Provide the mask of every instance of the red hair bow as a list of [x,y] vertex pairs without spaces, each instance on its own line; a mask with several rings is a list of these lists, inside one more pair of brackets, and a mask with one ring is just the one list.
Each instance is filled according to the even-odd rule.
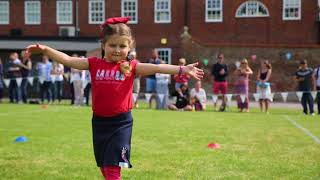
[[109,18],[100,26],[103,28],[110,24],[114,24],[123,23],[125,24],[132,18],[128,17],[112,17],[114,18]]

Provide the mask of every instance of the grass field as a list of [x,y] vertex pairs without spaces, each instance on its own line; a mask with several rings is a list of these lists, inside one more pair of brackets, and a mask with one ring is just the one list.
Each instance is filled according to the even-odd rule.
[[[122,179],[165,179],[273,179],[320,179],[320,145],[312,138],[289,122],[288,119],[293,120],[320,139],[320,116],[304,116],[296,110],[273,109],[269,115],[261,113],[255,108],[249,113],[241,114],[234,112],[221,113],[212,111],[204,112],[180,112],[158,111],[141,108],[133,111],[134,120],[131,161],[133,165],[133,169],[123,169],[122,174]],[[52,105],[45,109],[38,105],[18,105],[0,104],[0,179],[30,179],[34,180],[43,179],[103,179],[95,164],[92,147],[91,122],[91,109],[86,107],[77,108],[64,105]],[[25,143],[14,143],[14,139],[19,136],[26,136],[29,141]],[[207,148],[207,143],[220,143],[222,148],[215,150]]]

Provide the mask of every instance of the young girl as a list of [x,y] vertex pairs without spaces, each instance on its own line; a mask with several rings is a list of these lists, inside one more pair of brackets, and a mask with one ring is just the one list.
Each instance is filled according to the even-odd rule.
[[136,74],[145,76],[157,73],[176,74],[187,74],[196,79],[202,79],[204,72],[196,67],[198,63],[190,64],[187,66],[177,66],[165,64],[158,65],[147,63],[139,63],[135,60],[126,61],[129,52],[133,47],[134,41],[131,33],[131,29],[125,24],[130,18],[109,18],[102,26],[101,38],[103,58],[93,57],[87,58],[71,57],[63,53],[44,45],[31,45],[26,48],[29,53],[42,53],[49,56],[52,59],[69,67],[84,70],[89,69],[91,75],[93,106],[92,104],[93,115],[92,120],[94,153],[97,164],[100,168],[103,175],[106,179],[120,179],[120,173],[121,167],[131,167],[130,160],[130,150],[132,127],[133,120],[131,113],[133,102],[132,94],[134,78]]
[[[240,68],[235,71],[234,73],[236,77],[235,90],[236,90],[237,98],[237,103],[239,111],[240,112],[244,112],[242,111],[249,112],[249,75],[251,75],[253,73],[250,67],[249,67],[247,59],[244,59],[241,61]],[[241,98],[244,94],[245,96],[244,102]]]
[[271,94],[271,90],[269,81],[271,76],[272,70],[271,65],[268,60],[264,61],[263,61],[257,75],[258,84],[257,85],[257,93],[260,94],[259,103],[261,112],[264,112],[263,107],[264,105],[265,107],[265,112],[268,113],[269,101],[272,101],[269,96]]
[[[180,87],[183,84],[189,85],[188,84],[190,77],[190,76],[183,74],[180,75],[174,75],[174,77],[173,77],[175,81],[175,89],[181,96],[182,94]],[[186,63],[186,59],[184,58],[180,58],[179,61],[179,66],[184,66]]]

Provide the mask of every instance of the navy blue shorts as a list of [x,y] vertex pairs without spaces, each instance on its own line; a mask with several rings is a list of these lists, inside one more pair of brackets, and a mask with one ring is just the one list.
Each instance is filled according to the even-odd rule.
[[113,117],[100,117],[93,114],[92,121],[93,143],[95,159],[96,159],[97,166],[101,167],[110,166],[110,165],[131,168],[132,166],[130,163],[130,152],[132,131],[133,119],[130,111]]

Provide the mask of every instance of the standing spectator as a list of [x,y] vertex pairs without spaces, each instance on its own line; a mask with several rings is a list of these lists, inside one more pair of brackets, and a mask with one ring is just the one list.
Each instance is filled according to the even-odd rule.
[[270,98],[271,90],[270,84],[269,82],[272,72],[272,67],[268,60],[262,62],[259,70],[257,76],[258,83],[257,84],[257,92],[260,96],[259,99],[260,109],[262,113],[264,111],[263,108],[265,105],[265,112],[268,113],[269,103],[269,102],[273,100]]
[[182,84],[180,88],[182,92],[182,95],[177,92],[176,91],[177,100],[176,98],[176,103],[174,104],[169,105],[168,108],[171,110],[175,110],[175,111],[179,110],[192,111],[192,108],[190,104],[189,103],[190,97],[188,89],[188,86],[186,84]]
[[[253,73],[250,67],[249,67],[247,59],[243,59],[241,62],[240,67],[239,69],[236,69],[234,73],[236,77],[235,88],[235,89],[237,96],[237,102],[238,108],[240,112],[249,112],[249,75],[251,75]],[[243,100],[241,97],[241,96],[245,95],[245,98],[243,102]]]
[[17,103],[19,103],[21,94],[16,79],[17,78],[21,77],[21,71],[19,64],[21,64],[21,62],[18,58],[18,53],[14,52],[16,53],[11,53],[9,57],[7,75],[8,73],[8,78],[10,78],[9,91],[9,95],[10,103],[13,103],[15,99],[16,104]]
[[[71,101],[71,105],[74,105],[75,98],[74,91],[75,91],[74,88],[74,82],[73,84],[74,80],[74,75],[71,70],[70,68],[70,77],[69,75],[70,81],[70,87]],[[79,57],[79,55],[77,54],[72,54],[72,57]]]
[[301,103],[303,107],[303,113],[307,115],[308,113],[308,109],[307,104],[309,107],[309,111],[311,115],[315,115],[314,112],[314,102],[313,98],[311,94],[312,88],[315,86],[312,86],[312,83],[315,82],[313,75],[313,70],[307,66],[307,60],[302,60],[301,59],[300,64],[298,71],[295,74],[295,80],[298,81],[298,90],[303,92]]
[[85,84],[84,91],[85,103],[88,107],[89,105],[90,100],[91,88],[91,79],[89,70],[85,70],[84,77]]
[[74,94],[74,105],[77,106],[81,106],[83,102],[83,90],[82,75],[82,71],[84,70],[80,70],[72,68],[71,69],[71,73],[73,78]]
[[318,115],[320,115],[320,66],[318,66],[314,71],[313,77],[314,79],[314,87],[315,85],[314,89],[316,89],[318,91],[317,94],[316,98],[318,110]]
[[[175,90],[182,95],[181,89],[180,88],[181,84],[185,84],[188,85],[188,81],[190,80],[190,76],[183,74],[179,74],[181,75],[174,75],[175,85]],[[179,64],[177,65],[181,66],[185,66],[186,62],[186,59],[184,58],[180,58],[179,60]]]
[[30,73],[32,69],[32,62],[29,54],[25,53],[25,51],[23,51],[21,52],[22,58],[22,63],[20,64],[19,65],[21,69],[22,81],[20,89],[21,91],[21,95],[23,103],[27,103],[28,94],[27,90],[28,84],[28,79],[27,79],[30,75]]
[[[148,75],[146,79],[146,93],[152,93],[152,95],[149,101],[149,108],[153,107],[152,106],[152,99],[156,99],[156,78],[154,74],[152,75]],[[156,49],[153,49],[152,51],[152,55],[151,59],[148,60],[148,63],[155,64],[160,64],[161,62],[161,61],[158,56],[158,53]]]
[[[136,98],[134,103],[134,107],[137,108],[139,107],[138,101],[140,93],[140,83],[141,75],[136,74],[134,79],[133,88],[133,93],[136,93],[137,94],[137,98]],[[130,58],[137,60],[139,63],[140,61],[136,59],[137,57],[136,51],[132,50],[129,54],[129,56],[133,56]]]
[[202,87],[201,81],[197,81],[195,85],[195,88],[191,89],[190,94],[191,99],[191,103],[196,111],[201,111],[206,109],[206,105],[207,99],[205,90]]
[[59,103],[61,103],[63,91],[63,82],[64,68],[63,64],[57,63],[59,62],[54,62],[53,65],[53,74],[55,74],[56,75],[54,83],[55,89],[54,87],[55,91],[55,96],[58,100]]
[[[226,79],[228,75],[228,69],[226,64],[224,64],[224,54],[220,53],[219,55],[218,53],[218,62],[212,66],[211,74],[213,77],[213,94],[222,94],[222,103],[220,109],[220,111],[225,111],[226,105],[226,100],[227,102],[225,95],[227,93],[228,85]],[[216,108],[217,102],[214,102],[214,109],[217,110]]]
[[[168,86],[170,78],[170,76],[171,75],[167,74],[156,73],[156,83],[157,101],[157,109],[166,109],[167,107],[168,98],[169,94],[169,90]],[[165,61],[161,61],[162,64],[165,64]],[[161,97],[161,95],[164,95],[164,97]]]
[[51,76],[52,72],[53,69],[52,64],[49,60],[48,56],[44,55],[42,57],[42,62],[40,62],[37,64],[37,68],[40,82],[40,96],[41,102],[43,105],[45,95],[46,95],[48,103],[50,103],[52,99],[52,91],[51,93],[52,80]]
[[3,67],[2,60],[0,57],[0,104],[2,102],[3,94],[3,90],[4,86],[3,81]]

